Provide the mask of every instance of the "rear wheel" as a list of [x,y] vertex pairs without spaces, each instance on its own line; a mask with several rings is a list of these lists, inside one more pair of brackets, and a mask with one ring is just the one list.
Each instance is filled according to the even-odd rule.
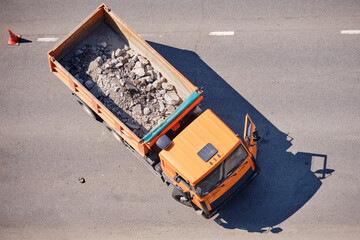
[[100,122],[102,122],[102,120],[92,109],[77,96],[74,93],[73,96],[74,96],[76,101],[80,104],[81,107],[86,113],[88,115],[92,118]]
[[113,130],[111,130],[111,134],[113,135],[116,140],[122,143],[123,143],[124,140],[123,139],[118,133]]
[[185,197],[183,192],[182,191],[177,189],[178,188],[174,188],[172,193],[172,197],[177,201],[186,206],[191,207],[192,207],[192,205],[189,200]]
[[110,132],[116,140],[122,143],[124,143],[124,140],[123,139],[115,130],[108,126],[106,122],[104,120],[103,124],[104,123],[106,127]]

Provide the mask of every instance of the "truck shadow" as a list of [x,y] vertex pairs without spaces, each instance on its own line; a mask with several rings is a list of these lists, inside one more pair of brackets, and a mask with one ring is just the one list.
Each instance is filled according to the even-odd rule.
[[222,208],[217,216],[213,218],[216,223],[225,228],[232,229],[242,229],[252,232],[267,232],[278,233],[283,230],[277,226],[295,213],[308,202],[321,186],[323,180],[335,170],[326,169],[327,159],[326,155],[301,152],[294,154],[287,151],[292,144],[293,138],[278,129],[203,61],[196,53],[148,41],[149,44],[195,85],[204,88],[202,109],[210,108],[227,124],[242,137],[245,116],[248,112],[256,125],[262,139],[259,143],[257,162],[261,170],[259,176],[240,192]]

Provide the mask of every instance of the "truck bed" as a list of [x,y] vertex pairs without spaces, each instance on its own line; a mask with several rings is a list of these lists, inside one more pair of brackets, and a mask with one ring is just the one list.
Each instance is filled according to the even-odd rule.
[[[144,158],[157,139],[171,129],[203,99],[200,91],[171,65],[106,6],[102,4],[70,33],[56,46],[47,53],[50,70],[86,104],[133,148]],[[117,104],[116,99],[122,99],[116,93],[123,91],[122,87],[127,87],[129,77],[132,82],[129,83],[130,88],[135,84],[129,71],[121,74],[120,72],[110,73],[132,61],[119,63],[120,56],[125,58],[126,54],[116,54],[123,50],[134,52],[128,55],[132,58],[135,54],[146,72],[144,77],[151,77],[152,83],[159,79],[163,80],[156,90],[150,89],[154,94],[145,97],[137,95],[136,91],[129,89],[127,98],[137,102],[125,106]],[[155,121],[151,114],[161,107],[159,102],[166,100],[155,94],[157,90],[164,90],[163,94],[173,91],[178,95],[179,101],[168,110],[165,104],[163,116]],[[113,74],[110,79],[107,75],[99,82],[99,76],[93,77],[91,64],[97,64],[103,68],[99,74]],[[132,126],[146,116],[150,116],[150,120],[139,126]],[[115,92],[101,89],[103,84],[108,84],[113,88],[118,87]],[[171,85],[168,90],[164,89],[163,82]],[[136,77],[142,77],[142,72],[135,71]],[[157,75],[154,79],[151,73],[152,69]],[[147,109],[142,105],[147,104],[153,106]],[[139,114],[133,115],[134,108]],[[111,60],[118,61],[112,64]],[[135,60],[133,64],[139,64]],[[92,87],[97,85],[99,89]],[[112,66],[106,68],[107,64]],[[119,81],[121,86],[117,85]],[[140,102],[141,106],[137,106]]]
[[[66,54],[59,61],[69,72],[113,113],[118,118],[123,122],[140,138],[144,137],[152,128],[164,121],[166,117],[170,116],[181,103],[183,100],[177,93],[176,87],[172,83],[172,79],[166,79],[159,70],[155,69],[147,58],[137,51],[129,47],[129,42],[121,32],[114,31],[106,20],[101,22],[86,36]],[[182,95],[186,99],[190,93],[187,93]]]

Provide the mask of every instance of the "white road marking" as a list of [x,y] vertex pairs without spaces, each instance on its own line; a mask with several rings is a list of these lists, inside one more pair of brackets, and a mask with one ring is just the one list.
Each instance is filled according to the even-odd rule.
[[339,33],[344,34],[360,34],[360,30],[341,30],[341,32]]
[[141,37],[151,37],[156,35],[157,34],[149,33],[139,33],[138,35]]
[[58,41],[59,38],[37,38],[37,41],[40,42],[54,42]]
[[234,35],[234,31],[213,31],[215,32],[210,32],[209,35],[218,36],[230,36]]
[[157,37],[161,37],[164,35],[158,35],[154,33],[139,33],[138,35],[143,38],[150,37],[159,36]]

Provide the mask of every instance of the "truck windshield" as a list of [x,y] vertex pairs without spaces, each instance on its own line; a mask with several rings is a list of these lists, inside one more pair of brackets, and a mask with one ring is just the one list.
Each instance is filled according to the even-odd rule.
[[241,165],[246,158],[247,158],[248,154],[242,145],[240,144],[222,163],[207,176],[196,185],[197,193],[200,196],[205,196],[218,186],[229,176]]

